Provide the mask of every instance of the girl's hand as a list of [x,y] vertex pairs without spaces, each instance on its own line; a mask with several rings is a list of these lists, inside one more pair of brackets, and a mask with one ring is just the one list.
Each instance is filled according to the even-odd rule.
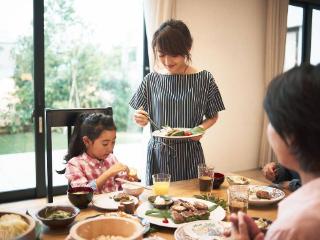
[[149,121],[147,117],[148,113],[145,111],[141,109],[137,109],[135,112],[134,116],[134,120],[139,126],[143,127],[147,125]]
[[109,170],[110,176],[114,177],[115,176],[120,172],[126,172],[128,175],[129,169],[126,165],[125,165],[121,163],[117,163],[113,165],[107,170]]
[[277,168],[277,164],[273,162],[266,164],[263,169],[263,173],[266,178],[267,179],[273,182],[276,178],[277,174],[276,170]]

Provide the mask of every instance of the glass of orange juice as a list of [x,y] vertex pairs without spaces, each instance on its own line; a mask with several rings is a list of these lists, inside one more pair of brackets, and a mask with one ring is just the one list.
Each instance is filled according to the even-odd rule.
[[154,174],[152,175],[153,181],[153,191],[155,195],[167,195],[169,191],[170,182],[171,176],[170,174],[160,173],[156,174]]

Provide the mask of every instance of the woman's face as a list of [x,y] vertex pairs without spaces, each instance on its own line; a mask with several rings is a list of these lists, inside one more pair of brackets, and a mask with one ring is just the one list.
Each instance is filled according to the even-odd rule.
[[289,147],[276,131],[273,126],[269,123],[267,130],[267,132],[268,140],[280,164],[288,168],[293,170],[297,170],[298,165],[297,164],[296,158],[290,152]]
[[83,140],[87,148],[87,154],[88,154],[93,157],[101,160],[105,159],[109,154],[113,152],[113,149],[115,144],[116,136],[116,131],[114,130],[104,130],[100,135],[98,138],[93,141],[92,141],[88,138],[85,136]]
[[158,51],[157,50],[157,54],[158,58],[166,70],[171,74],[181,74],[185,73],[187,66],[186,62],[185,61],[185,57],[180,55],[174,55],[176,56],[168,55],[164,54]]

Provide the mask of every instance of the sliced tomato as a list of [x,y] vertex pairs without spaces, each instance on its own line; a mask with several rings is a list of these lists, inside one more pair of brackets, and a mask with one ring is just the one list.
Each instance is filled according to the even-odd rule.
[[184,136],[189,136],[193,134],[189,131],[184,131]]

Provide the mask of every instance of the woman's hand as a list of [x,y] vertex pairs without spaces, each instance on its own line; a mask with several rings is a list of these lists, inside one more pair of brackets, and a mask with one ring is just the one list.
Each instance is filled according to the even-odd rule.
[[233,239],[238,240],[262,240],[264,239],[264,235],[260,230],[253,220],[248,216],[242,212],[238,212],[238,215],[234,214],[231,214],[230,219],[230,220],[232,224],[232,228],[231,232],[227,232],[225,233],[226,237],[231,235]]
[[277,170],[276,172],[277,166],[277,164],[273,162],[266,164],[263,169],[263,173],[266,178],[267,179],[273,182],[274,181],[275,181],[277,174]]
[[147,117],[148,115],[149,114],[145,111],[141,109],[137,109],[134,114],[134,120],[139,126],[143,127],[147,125],[149,121]]

